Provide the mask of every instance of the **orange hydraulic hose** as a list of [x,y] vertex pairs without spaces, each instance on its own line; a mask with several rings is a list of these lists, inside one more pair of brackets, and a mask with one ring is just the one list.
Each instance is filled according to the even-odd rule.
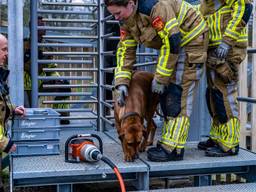
[[117,167],[114,167],[113,169],[119,181],[121,189],[121,192],[126,192],[126,190],[124,182],[122,177]]
[[103,157],[102,155],[101,160],[107,164],[112,168],[116,175],[119,181],[121,189],[121,192],[126,192],[126,190],[124,182],[122,177],[118,169],[115,165],[111,160],[104,156]]

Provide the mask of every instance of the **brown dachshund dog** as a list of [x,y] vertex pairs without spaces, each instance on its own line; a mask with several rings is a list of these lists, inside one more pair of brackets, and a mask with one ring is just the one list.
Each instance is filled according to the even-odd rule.
[[[138,152],[145,151],[146,147],[152,144],[153,142],[156,126],[153,119],[153,116],[156,110],[158,102],[159,102],[158,95],[151,92],[151,83],[153,79],[154,75],[152,73],[144,71],[138,71],[133,73],[128,92],[128,96],[125,101],[125,106],[121,107],[118,104],[118,103],[115,97],[114,109],[115,123],[118,134],[121,141],[124,154],[125,161],[134,161],[134,159],[138,158]],[[146,129],[144,126],[144,119],[148,123]]]

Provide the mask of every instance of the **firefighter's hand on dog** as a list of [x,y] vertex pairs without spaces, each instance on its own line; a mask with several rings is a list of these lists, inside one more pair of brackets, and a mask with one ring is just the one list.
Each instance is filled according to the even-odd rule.
[[125,99],[128,95],[128,87],[125,85],[119,85],[117,88],[118,98],[117,96],[117,101],[119,106],[122,107],[125,105]]
[[165,87],[165,85],[158,82],[156,81],[158,80],[154,79],[153,78],[151,87],[152,89],[153,94],[154,93],[163,94]]

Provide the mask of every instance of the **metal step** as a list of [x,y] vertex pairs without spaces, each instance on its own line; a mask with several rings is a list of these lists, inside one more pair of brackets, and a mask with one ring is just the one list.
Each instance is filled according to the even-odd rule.
[[168,189],[154,190],[150,190],[150,192],[255,192],[256,190],[256,183],[245,183],[241,184],[236,184],[220,185],[212,186],[196,187],[192,187],[173,189]]

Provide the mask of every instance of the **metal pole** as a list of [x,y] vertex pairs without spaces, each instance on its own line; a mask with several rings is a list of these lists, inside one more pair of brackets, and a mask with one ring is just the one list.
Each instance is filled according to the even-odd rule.
[[104,59],[102,54],[103,52],[104,43],[102,38],[101,38],[104,34],[104,27],[102,22],[101,21],[102,18],[104,18],[104,11],[102,5],[103,1],[102,0],[98,0],[98,33],[99,37],[98,42],[98,49],[99,53],[98,68],[98,99],[98,130],[100,131],[104,131],[103,125],[103,121],[101,118],[103,115],[103,106],[101,102],[102,100],[103,102],[103,94],[102,92],[103,90],[101,86],[104,82],[103,81],[103,72],[100,70],[104,68]]
[[37,44],[38,40],[37,27],[37,0],[31,0],[30,15],[30,30],[31,36],[30,34],[31,46],[31,71],[32,89],[31,95],[32,97],[32,107],[38,107],[38,77],[37,79],[38,73],[38,64],[37,60],[38,56],[38,48]]
[[237,100],[243,102],[256,103],[256,98],[246,97],[237,97]]
[[24,84],[23,73],[24,69],[23,64],[23,1],[9,0],[8,3],[8,45],[9,51],[8,60],[10,72],[9,80],[10,90],[10,94],[12,102],[17,105],[23,105],[24,101]]

